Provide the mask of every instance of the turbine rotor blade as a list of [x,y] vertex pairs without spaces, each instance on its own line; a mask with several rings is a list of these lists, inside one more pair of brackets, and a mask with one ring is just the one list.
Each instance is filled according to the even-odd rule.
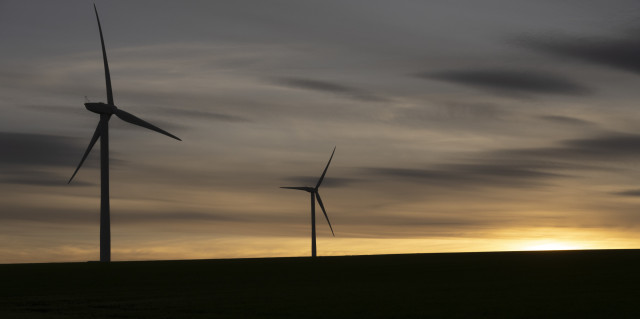
[[306,190],[306,187],[281,187],[279,188],[288,189],[304,190]]
[[69,184],[75,176],[86,159],[88,155],[99,138],[100,136],[102,121],[100,121],[97,126],[92,138],[81,160],[73,174],[69,180],[68,183]]
[[103,35],[99,18],[97,10],[95,3],[94,4],[94,9],[96,16],[100,35],[102,50],[103,59],[105,74],[106,87],[108,104],[111,105],[115,105],[114,103],[111,82],[110,75],[107,58]]
[[318,192],[315,193],[315,194],[319,204],[327,221],[330,228],[333,236],[335,237],[334,230],[333,232],[332,226],[329,219],[322,201],[320,196]]
[[126,122],[146,128],[157,132],[173,138],[181,141],[181,139],[174,135],[155,126],[131,114],[120,109],[116,109],[114,114],[119,118]]
[[336,147],[334,145],[334,148],[330,158],[319,180],[316,186],[316,190],[320,186],[324,178],[328,168],[331,162],[333,156],[335,152]]

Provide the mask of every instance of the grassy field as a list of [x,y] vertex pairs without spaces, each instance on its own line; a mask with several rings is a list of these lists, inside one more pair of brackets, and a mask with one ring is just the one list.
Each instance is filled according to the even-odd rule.
[[310,258],[282,258],[214,260],[89,263],[19,264],[0,265],[0,318],[640,318],[640,250],[597,250],[587,251],[464,253],[328,257]]

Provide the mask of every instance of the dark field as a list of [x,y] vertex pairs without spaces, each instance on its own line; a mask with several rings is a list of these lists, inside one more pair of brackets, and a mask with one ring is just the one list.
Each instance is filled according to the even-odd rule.
[[518,252],[394,255],[337,257],[217,260],[88,263],[26,264],[0,265],[0,318],[640,318],[640,250],[601,250],[594,251]]

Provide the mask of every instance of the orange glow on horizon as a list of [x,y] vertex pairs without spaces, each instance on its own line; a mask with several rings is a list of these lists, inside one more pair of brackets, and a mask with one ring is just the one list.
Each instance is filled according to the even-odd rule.
[[[471,234],[464,236],[447,236],[424,238],[390,238],[330,237],[326,234],[318,236],[318,256],[432,253],[568,250],[595,249],[630,249],[640,247],[640,242],[634,238],[635,234],[622,232],[617,233],[604,230],[564,229],[561,231],[551,228],[521,228],[504,230],[483,234]],[[195,233],[170,233],[154,231],[141,232],[137,224],[133,226],[121,226],[113,242],[113,261],[140,260],[211,259],[238,258],[307,256],[311,253],[309,236],[299,237],[278,237],[266,235],[245,236],[220,233],[215,238],[211,234]],[[60,262],[97,260],[98,256],[97,239],[92,231],[85,230],[86,240],[78,242],[69,238],[60,242],[34,248],[27,245],[19,247],[0,247],[0,263],[39,262]],[[47,235],[59,234],[60,229]]]
[[529,251],[536,251],[557,250],[575,250],[586,249],[590,248],[580,243],[568,242],[550,240],[544,240],[540,241],[534,241],[518,250]]

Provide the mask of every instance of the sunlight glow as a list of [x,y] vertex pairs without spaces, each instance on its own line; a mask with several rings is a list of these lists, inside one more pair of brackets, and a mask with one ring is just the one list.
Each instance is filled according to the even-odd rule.
[[531,251],[552,250],[570,250],[583,249],[587,248],[582,245],[575,243],[556,241],[550,240],[541,241],[533,242],[524,246],[521,250]]

